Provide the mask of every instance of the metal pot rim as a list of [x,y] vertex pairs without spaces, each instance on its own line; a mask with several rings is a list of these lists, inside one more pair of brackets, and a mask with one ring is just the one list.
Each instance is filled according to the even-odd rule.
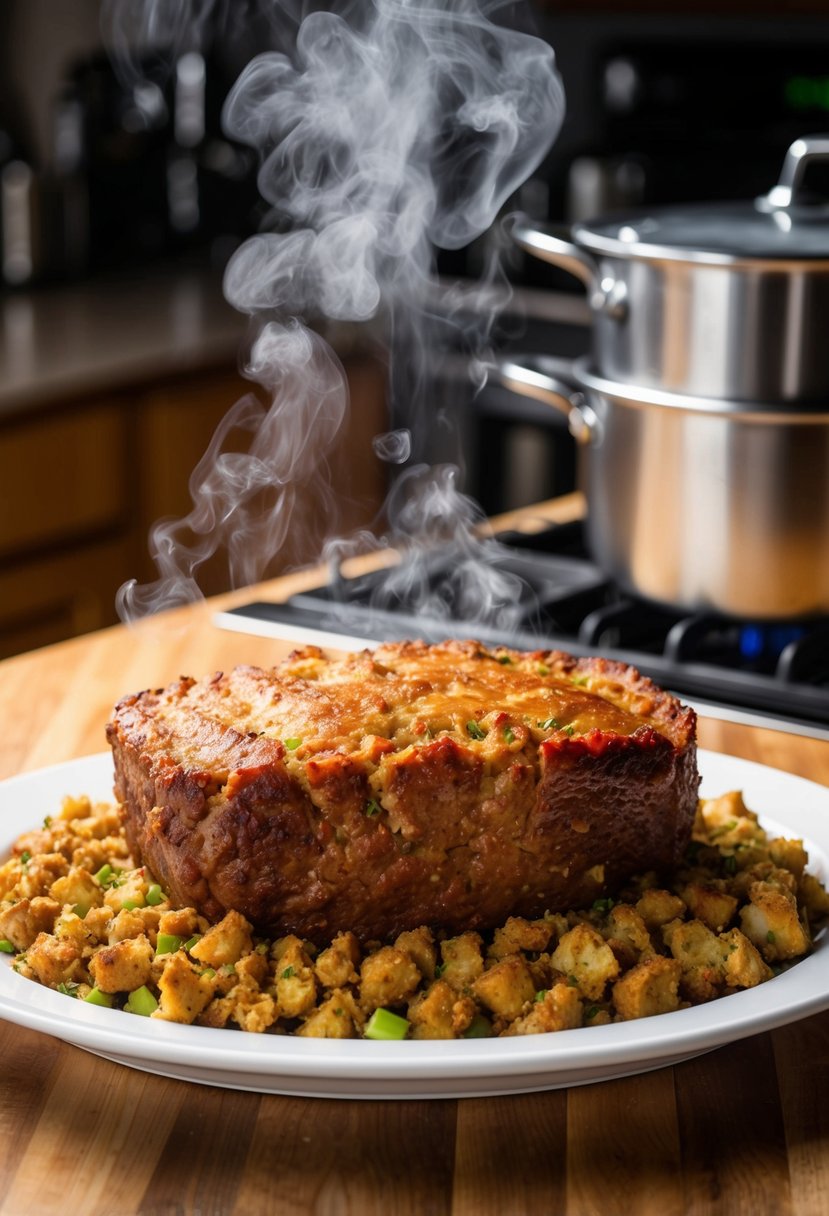
[[[627,261],[666,261],[696,265],[761,270],[780,273],[829,273],[829,254],[824,257],[800,257],[793,253],[776,255],[770,252],[764,255],[754,255],[688,248],[659,244],[637,239],[630,242],[598,232],[587,224],[579,223],[572,227],[572,239],[578,246],[599,257],[613,257]],[[631,214],[628,218],[632,221],[643,218],[642,214],[636,215]]]
[[[598,375],[591,369],[589,357],[574,361],[572,367],[573,377],[578,388],[592,391],[623,402],[634,407],[654,407],[710,415],[726,415],[734,421],[800,424],[811,424],[829,422],[829,401],[812,403],[799,402],[790,406],[780,403],[741,401],[673,393],[665,390],[612,381]],[[518,354],[513,361],[521,363]]]

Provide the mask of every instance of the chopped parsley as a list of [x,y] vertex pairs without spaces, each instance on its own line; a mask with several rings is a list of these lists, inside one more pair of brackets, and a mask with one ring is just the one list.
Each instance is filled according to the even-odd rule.
[[514,730],[509,726],[505,726],[503,734],[504,734],[504,738],[507,744],[512,744],[515,740],[516,736]]
[[614,907],[614,900],[609,897],[605,898],[599,898],[594,901],[592,905],[592,910],[601,913],[607,913]]
[[466,723],[466,728],[467,732],[472,739],[479,740],[485,739],[487,732],[482,728],[478,722],[473,719]]
[[289,965],[281,973],[280,978],[286,980],[294,977],[295,972],[294,967]]
[[366,805],[364,813],[368,818],[373,818],[379,815],[381,811],[381,807],[375,798],[371,798]]
[[547,730],[552,729],[561,729],[560,724],[557,718],[552,716],[542,721],[538,721],[537,725],[539,729]]

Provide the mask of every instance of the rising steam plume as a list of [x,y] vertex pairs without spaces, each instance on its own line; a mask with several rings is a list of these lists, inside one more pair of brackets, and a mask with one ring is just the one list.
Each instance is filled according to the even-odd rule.
[[[236,251],[225,272],[225,295],[235,307],[260,321],[246,373],[263,388],[267,401],[251,395],[233,406],[189,482],[194,506],[186,519],[156,524],[150,541],[160,578],[148,587],[127,583],[118,594],[118,613],[127,620],[199,597],[197,570],[219,547],[226,547],[233,585],[255,582],[296,533],[295,505],[310,482],[321,499],[320,516],[328,536],[336,536],[336,507],[322,472],[349,406],[344,370],[327,344],[303,322],[309,318],[382,322],[392,348],[406,350],[406,417],[417,420],[411,430],[397,426],[375,440],[375,454],[401,467],[386,510],[394,538],[415,538],[424,526],[434,533],[468,533],[480,512],[457,488],[457,471],[449,466],[430,471],[417,461],[419,428],[431,424],[418,389],[424,382],[435,308],[434,248],[461,249],[489,228],[508,198],[539,164],[559,130],[563,112],[563,93],[549,45],[500,21],[506,6],[485,0],[378,0],[304,14],[302,5],[271,1],[263,6],[279,30],[292,32],[290,49],[260,54],[248,64],[225,102],[224,123],[228,135],[257,149],[261,159],[259,191],[272,208],[272,229],[253,236]],[[116,49],[139,37],[179,45],[197,43],[211,23],[245,13],[250,5],[217,0],[112,0],[108,16]],[[251,433],[246,453],[225,451],[228,435],[239,430]]]

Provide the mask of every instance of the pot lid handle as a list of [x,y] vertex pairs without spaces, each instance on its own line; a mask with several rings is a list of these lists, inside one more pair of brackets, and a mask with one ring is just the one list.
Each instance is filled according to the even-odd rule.
[[786,153],[778,182],[768,193],[755,201],[759,209],[766,211],[784,210],[791,207],[797,202],[797,193],[809,161],[829,158],[829,134],[817,134],[801,137],[792,143]]

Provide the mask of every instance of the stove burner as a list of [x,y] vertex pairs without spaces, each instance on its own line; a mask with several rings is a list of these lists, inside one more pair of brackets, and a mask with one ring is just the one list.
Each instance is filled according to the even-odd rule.
[[563,649],[579,655],[599,654],[631,664],[680,696],[777,719],[829,735],[829,618],[792,622],[737,621],[711,613],[684,613],[656,606],[623,593],[603,576],[586,554],[581,524],[549,525],[538,533],[502,532],[482,549],[494,578],[513,590],[502,607],[483,624],[474,620],[463,575],[463,553],[435,550],[417,569],[402,561],[398,566],[348,579],[335,569],[327,585],[295,595],[285,603],[251,603],[219,615],[218,624],[242,631],[276,634],[341,646],[347,639],[359,639],[359,644],[412,637],[435,641],[448,637],[475,637],[487,644],[506,644],[521,649]]

